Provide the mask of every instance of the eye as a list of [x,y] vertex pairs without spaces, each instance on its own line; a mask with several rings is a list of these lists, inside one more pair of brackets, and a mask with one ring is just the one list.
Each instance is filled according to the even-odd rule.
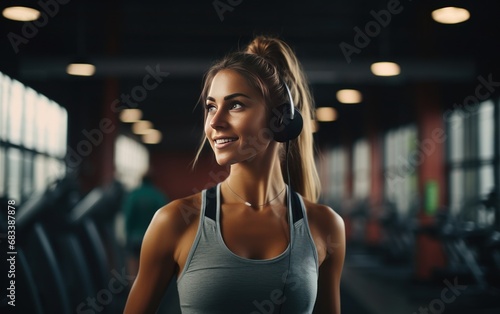
[[232,110],[236,109],[240,109],[243,108],[243,104],[242,104],[239,102],[235,102],[231,104],[231,108]]
[[206,104],[205,106],[205,110],[209,113],[213,113],[216,109],[216,107],[212,104]]

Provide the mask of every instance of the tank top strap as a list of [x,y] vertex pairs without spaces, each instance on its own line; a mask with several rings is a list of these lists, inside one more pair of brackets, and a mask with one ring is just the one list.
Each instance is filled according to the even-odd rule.
[[215,221],[216,221],[217,201],[218,197],[217,188],[218,184],[206,190],[205,195],[205,217],[207,217]]
[[290,188],[289,187],[289,192],[291,196],[291,209],[293,221],[294,225],[297,221],[299,221],[303,218],[303,214],[302,205],[299,198],[298,194]]

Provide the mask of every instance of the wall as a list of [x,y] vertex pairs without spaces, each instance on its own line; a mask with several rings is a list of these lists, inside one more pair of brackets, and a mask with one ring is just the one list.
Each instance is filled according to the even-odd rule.
[[167,194],[170,199],[182,198],[200,191],[205,188],[212,186],[226,178],[229,172],[224,168],[217,165],[211,153],[206,153],[201,156],[194,170],[190,169],[196,152],[158,152],[156,153],[151,153],[151,165],[157,175],[155,178],[155,183],[163,192]]

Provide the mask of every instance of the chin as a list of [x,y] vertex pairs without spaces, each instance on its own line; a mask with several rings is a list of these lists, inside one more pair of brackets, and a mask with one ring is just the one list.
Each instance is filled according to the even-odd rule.
[[221,166],[228,166],[236,163],[239,162],[239,161],[234,158],[231,158],[227,156],[219,156],[215,155],[216,162]]

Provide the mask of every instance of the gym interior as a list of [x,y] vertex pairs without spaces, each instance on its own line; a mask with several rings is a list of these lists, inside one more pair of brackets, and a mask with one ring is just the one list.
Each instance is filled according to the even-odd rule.
[[[316,159],[322,186],[321,201],[341,215],[345,223],[347,248],[341,286],[341,312],[354,314],[451,313],[500,313],[500,25],[498,1],[415,1],[407,0],[301,1],[224,0],[206,1],[129,1],[9,0],[0,2],[0,171],[2,274],[1,312],[15,310],[20,313],[121,313],[134,278],[128,271],[122,204],[128,192],[138,186],[145,171],[154,170],[154,184],[171,200],[194,194],[225,179],[228,169],[218,166],[209,147],[205,147],[195,168],[192,164],[203,133],[203,109],[198,103],[203,76],[214,60],[247,44],[255,34],[277,35],[291,45],[301,61],[315,100],[314,132]],[[159,313],[179,313],[175,285],[170,285]],[[17,17],[15,7],[32,8]]]

